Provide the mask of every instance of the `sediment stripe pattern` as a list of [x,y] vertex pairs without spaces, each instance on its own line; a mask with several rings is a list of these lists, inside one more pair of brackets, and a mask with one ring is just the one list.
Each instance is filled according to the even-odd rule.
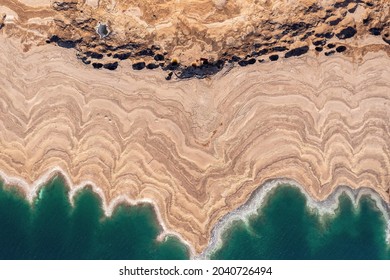
[[30,185],[54,167],[62,168],[75,186],[87,181],[93,182],[99,187],[107,203],[121,196],[133,200],[150,200],[154,202],[167,229],[178,233],[199,253],[207,246],[214,226],[225,214],[243,204],[257,187],[270,179],[287,178],[296,181],[316,200],[325,200],[338,185],[345,185],[355,189],[365,186],[375,191],[389,204],[390,162],[390,59],[385,51],[369,52],[356,62],[342,55],[316,58],[310,55],[290,59],[282,62],[251,65],[243,69],[236,68],[204,80],[165,81],[163,72],[136,72],[123,67],[115,71],[96,71],[79,63],[74,57],[74,50],[64,50],[52,45],[32,49],[24,54],[19,43],[11,39],[0,38],[0,169],[9,176],[20,177]]

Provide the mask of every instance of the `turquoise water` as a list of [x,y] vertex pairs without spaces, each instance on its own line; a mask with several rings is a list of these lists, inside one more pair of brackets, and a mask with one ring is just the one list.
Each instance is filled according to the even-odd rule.
[[[67,188],[59,177],[47,184],[40,192],[32,206],[14,189],[5,189],[0,183],[0,259],[188,259],[189,253],[188,248],[173,236],[159,243],[156,238],[161,232],[153,209],[150,205],[128,206],[122,205],[117,207],[111,217],[104,217],[100,198],[88,188],[76,193],[74,208],[69,204]],[[249,218],[247,222],[238,221],[223,235],[224,245],[211,257],[217,259],[385,259],[390,257],[388,247],[385,241],[385,222],[381,212],[377,208],[373,200],[364,196],[356,210],[348,196],[342,195],[339,200],[339,207],[335,214],[322,217],[306,208],[306,198],[296,187],[282,186],[275,189],[269,196],[265,205],[258,211],[258,215]]]
[[70,204],[68,197],[68,191],[61,180],[57,178],[44,187],[32,207],[15,191],[10,191],[0,187],[0,259],[187,259],[189,255],[188,249],[175,238],[171,237],[162,242],[157,242],[156,238],[161,231],[152,207],[148,205],[134,206],[118,206],[110,218],[104,217],[101,205],[101,200],[88,188],[76,194],[74,208]]
[[385,238],[385,221],[383,215],[369,196],[363,196],[356,210],[351,200],[345,193],[340,196],[338,209],[334,215],[321,216],[306,207],[306,198],[297,187],[285,186],[280,186],[273,191],[268,198],[266,204],[259,210],[257,215],[249,218],[248,222],[238,221],[223,235],[224,245],[211,258],[218,259],[388,259],[390,256]]

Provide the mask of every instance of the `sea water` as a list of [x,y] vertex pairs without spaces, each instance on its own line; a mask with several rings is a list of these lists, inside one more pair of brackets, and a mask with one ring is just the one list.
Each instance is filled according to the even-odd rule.
[[340,195],[338,207],[334,214],[322,215],[307,207],[307,199],[298,188],[285,185],[272,190],[266,201],[256,214],[245,220],[236,221],[223,235],[223,245],[211,257],[217,259],[346,259],[384,259],[389,258],[388,247],[386,240],[386,224],[383,214],[369,196],[362,196],[356,208],[347,194]]
[[[169,237],[161,241],[156,240],[162,230],[152,206],[147,204],[132,206],[120,204],[109,218],[104,215],[100,198],[88,187],[76,193],[73,207],[68,199],[68,189],[60,177],[56,177],[43,187],[31,205],[15,188],[6,188],[0,183],[0,259],[186,259],[190,257],[188,248],[175,237]],[[347,194],[339,196],[339,207],[333,215],[321,215],[307,207],[307,200],[298,188],[285,185],[278,187],[270,192],[264,204],[259,209],[257,214],[245,219],[236,221],[223,235],[223,246],[213,253],[211,257],[215,259],[388,259],[390,255],[385,238],[385,230],[386,224],[382,213],[369,196],[363,196],[356,208]]]
[[103,212],[100,198],[88,187],[76,194],[74,201],[74,207],[72,207],[68,198],[68,190],[60,178],[56,178],[44,186],[31,206],[16,190],[0,188],[0,259],[185,259],[189,257],[188,248],[175,237],[169,237],[160,242],[156,240],[162,229],[158,223],[153,207],[147,204],[135,206],[121,205],[116,208],[111,217],[105,217]]

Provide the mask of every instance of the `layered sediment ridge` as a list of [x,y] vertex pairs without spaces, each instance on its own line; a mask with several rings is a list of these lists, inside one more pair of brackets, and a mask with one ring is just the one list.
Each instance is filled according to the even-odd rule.
[[74,57],[74,50],[59,48],[51,44],[32,48],[26,53],[19,41],[1,36],[0,72],[0,169],[8,176],[21,178],[31,185],[44,174],[57,167],[67,173],[72,188],[84,182],[94,182],[108,204],[119,197],[154,202],[167,229],[178,233],[199,253],[208,245],[213,227],[222,217],[245,202],[259,185],[276,178],[288,178],[302,185],[314,200],[324,200],[340,185],[349,186],[353,189],[364,187],[374,190],[389,204],[390,168],[390,59],[387,50],[365,51],[365,46],[357,47],[352,59],[341,54],[317,57],[310,54],[282,61],[257,64],[231,70],[203,80],[165,81],[165,73],[148,71],[135,72],[128,68],[120,68],[116,71],[96,71],[81,64]]

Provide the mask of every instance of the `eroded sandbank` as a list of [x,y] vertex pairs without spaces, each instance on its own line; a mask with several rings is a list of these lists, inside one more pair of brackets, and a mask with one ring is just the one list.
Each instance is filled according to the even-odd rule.
[[0,164],[5,176],[21,178],[29,186],[56,167],[69,176],[72,187],[88,182],[94,182],[107,205],[123,196],[130,201],[154,201],[166,230],[177,233],[194,248],[194,255],[203,251],[208,245],[213,227],[222,217],[245,202],[259,185],[277,178],[289,178],[304,188],[311,198],[320,201],[326,199],[340,184],[355,189],[366,187],[376,191],[385,202],[389,203],[390,138],[389,134],[390,106],[388,90],[390,86],[390,60],[387,52],[380,50],[365,52],[365,47],[356,47],[356,56],[350,58],[340,54],[329,57],[307,55],[275,63],[271,62],[229,69],[209,79],[184,81],[165,81],[162,71],[136,73],[129,68],[121,67],[116,71],[97,71],[85,66],[75,59],[73,50],[64,50],[51,45],[33,48],[26,53],[17,40],[1,37],[0,77]]

